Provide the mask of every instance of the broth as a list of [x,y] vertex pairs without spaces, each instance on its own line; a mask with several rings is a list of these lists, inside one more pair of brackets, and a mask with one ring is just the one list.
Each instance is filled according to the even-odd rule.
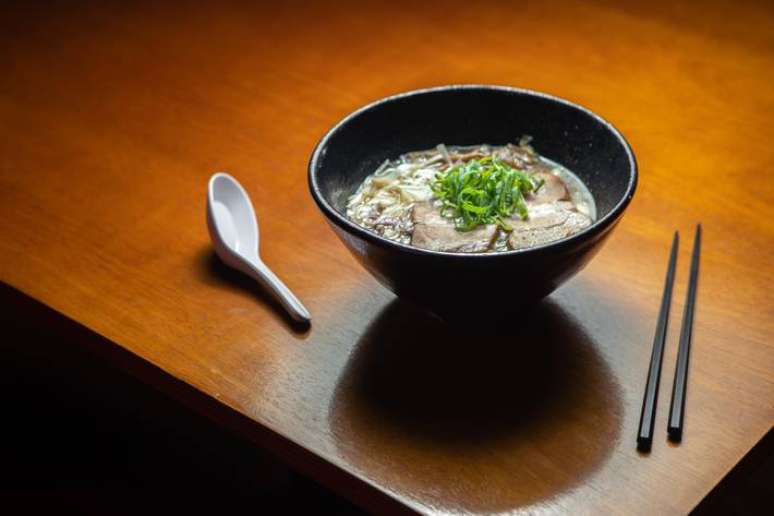
[[347,217],[357,224],[385,238],[424,249],[446,252],[498,252],[532,247],[567,237],[591,225],[596,218],[596,209],[593,197],[582,181],[568,169],[539,155],[529,144],[529,138],[525,137],[517,144],[504,145],[446,146],[442,144],[433,149],[407,153],[394,160],[386,161],[364,180],[347,202]]

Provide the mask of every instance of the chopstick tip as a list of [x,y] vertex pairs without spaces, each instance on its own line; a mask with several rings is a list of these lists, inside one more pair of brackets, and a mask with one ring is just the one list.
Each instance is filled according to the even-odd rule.
[[667,430],[668,438],[671,441],[677,443],[681,441],[682,435],[682,427],[669,426]]

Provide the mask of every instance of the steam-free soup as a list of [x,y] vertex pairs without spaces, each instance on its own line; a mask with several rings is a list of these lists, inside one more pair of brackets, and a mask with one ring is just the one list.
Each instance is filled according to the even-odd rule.
[[447,146],[440,144],[434,149],[407,153],[394,160],[385,161],[375,172],[367,177],[347,202],[347,216],[357,224],[386,238],[420,248],[445,252],[495,252],[527,248],[561,239],[578,232],[592,224],[597,215],[593,198],[581,180],[566,168],[539,155],[524,137],[519,143],[500,146]]

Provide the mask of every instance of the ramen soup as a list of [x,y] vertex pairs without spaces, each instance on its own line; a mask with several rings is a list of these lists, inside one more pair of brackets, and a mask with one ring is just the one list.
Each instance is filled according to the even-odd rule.
[[407,153],[394,160],[385,161],[374,173],[368,176],[348,200],[347,215],[353,222],[385,238],[419,248],[444,252],[484,253],[523,249],[555,241],[572,235],[591,225],[596,217],[596,208],[590,192],[577,176],[565,168],[537,154],[525,136],[519,143],[502,146],[481,145],[464,147],[439,145],[435,149]]

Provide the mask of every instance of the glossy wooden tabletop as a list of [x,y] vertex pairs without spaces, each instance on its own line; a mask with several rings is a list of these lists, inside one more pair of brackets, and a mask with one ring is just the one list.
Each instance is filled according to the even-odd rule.
[[[695,506],[774,423],[774,296],[771,252],[774,240],[774,88],[774,9],[765,3],[642,3],[599,2],[448,2],[442,7],[416,2],[261,5],[257,2],[73,2],[41,6],[6,4],[0,18],[0,280],[181,381],[250,423],[241,429],[275,437],[261,441],[291,463],[367,507],[380,511],[464,512],[683,513]],[[316,142],[338,119],[365,103],[395,92],[448,83],[495,83],[541,90],[581,103],[613,122],[629,138],[641,168],[639,192],[607,245],[587,269],[507,330],[481,339],[463,338],[398,302],[355,263],[324,222],[307,192],[306,163]],[[227,270],[213,257],[204,222],[205,188],[210,173],[230,170],[251,194],[261,224],[262,256],[313,312],[311,329],[295,328],[258,288]],[[683,238],[652,453],[643,456],[635,450],[636,429],[671,236],[679,228]],[[666,420],[693,225],[700,220],[705,230],[683,444],[666,442]]]

